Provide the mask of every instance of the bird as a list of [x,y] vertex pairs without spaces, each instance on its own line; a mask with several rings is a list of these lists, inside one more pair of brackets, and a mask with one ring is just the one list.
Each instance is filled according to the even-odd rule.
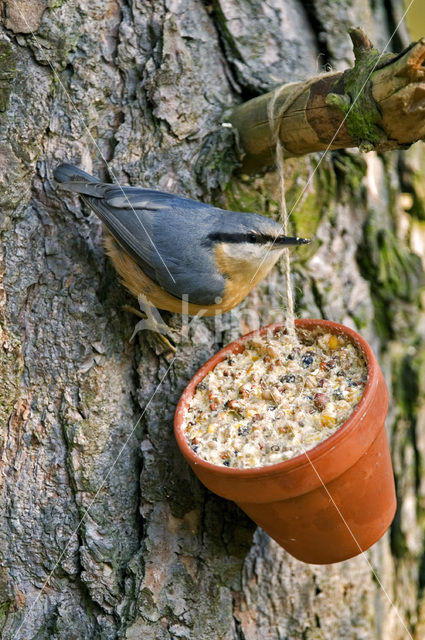
[[283,235],[278,223],[260,214],[229,211],[189,198],[160,190],[105,183],[70,163],[63,163],[54,169],[53,175],[60,188],[77,194],[100,219],[106,230],[104,242],[106,251],[126,288],[137,298],[141,296],[158,309],[179,313],[210,316],[225,313],[239,304],[273,267],[287,246],[307,244],[311,240]]

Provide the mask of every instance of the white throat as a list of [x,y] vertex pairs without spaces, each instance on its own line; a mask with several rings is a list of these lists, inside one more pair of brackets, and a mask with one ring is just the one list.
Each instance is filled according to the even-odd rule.
[[284,247],[277,246],[270,243],[264,244],[258,244],[246,242],[242,243],[223,243],[222,248],[225,254],[230,258],[239,262],[244,262],[256,268],[261,264],[270,268],[275,264],[278,259],[282,254]]

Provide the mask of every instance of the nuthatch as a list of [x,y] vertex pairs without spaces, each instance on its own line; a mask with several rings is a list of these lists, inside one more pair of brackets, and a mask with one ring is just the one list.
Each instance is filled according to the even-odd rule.
[[[301,238],[284,236],[276,222],[257,214],[228,211],[184,197],[161,191],[107,184],[70,164],[62,164],[54,170],[54,177],[65,190],[78,193],[104,224],[109,233],[104,243],[113,264],[129,291],[137,297],[142,293],[152,305],[160,309],[181,313],[212,315],[230,310],[245,298],[254,286],[266,276],[288,245],[298,245],[310,242]],[[183,308],[183,300],[188,301]]]

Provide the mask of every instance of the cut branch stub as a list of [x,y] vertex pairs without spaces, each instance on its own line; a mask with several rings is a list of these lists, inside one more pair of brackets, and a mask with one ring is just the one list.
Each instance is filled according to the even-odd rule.
[[357,60],[361,59],[365,54],[374,53],[378,54],[379,52],[374,48],[372,43],[366,34],[361,28],[352,27],[349,29],[349,33],[353,46],[353,50],[356,61]]
[[[380,151],[406,147],[425,137],[425,37],[399,54],[379,54],[362,30],[357,28],[350,30],[355,56],[354,67],[345,71],[322,75],[303,83],[292,83],[286,87],[278,87],[279,95],[276,101],[275,113],[279,114],[279,105],[288,104],[283,114],[279,115],[279,135],[287,157],[300,156],[317,151],[355,147],[365,151],[373,149]],[[238,106],[227,119],[237,131],[244,154],[243,171],[253,171],[263,168],[274,161],[274,145],[267,114],[268,106],[275,92],[270,92]]]

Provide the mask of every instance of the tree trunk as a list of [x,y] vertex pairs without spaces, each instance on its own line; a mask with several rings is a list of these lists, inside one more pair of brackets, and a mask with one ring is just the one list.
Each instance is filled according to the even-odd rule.
[[[325,317],[357,328],[374,346],[390,386],[392,401],[388,422],[399,504],[392,530],[365,555],[337,565],[320,567],[303,564],[285,553],[232,504],[201,487],[177,449],[171,429],[176,400],[192,374],[215,350],[252,326],[282,317],[283,278],[278,268],[239,308],[218,320],[205,318],[191,325],[173,360],[151,332],[141,332],[130,341],[136,319],[122,307],[135,302],[123,289],[103,253],[100,222],[75,199],[56,193],[51,170],[66,158],[106,179],[106,160],[119,182],[164,189],[236,209],[277,216],[277,181],[273,172],[259,178],[231,174],[232,160],[217,147],[204,172],[194,168],[208,134],[218,128],[225,111],[284,82],[306,79],[328,65],[338,71],[353,63],[348,26],[361,25],[380,50],[384,48],[402,12],[398,0],[309,0],[240,0],[88,1],[9,0],[0,4],[3,19],[0,40],[0,200],[1,204],[0,369],[0,463],[1,517],[0,628],[4,639],[246,640],[403,639],[425,637],[425,483],[421,475],[425,459],[425,345],[422,262],[425,258],[425,157],[420,143],[407,151],[381,155],[341,151],[286,162],[289,208],[300,198],[291,218],[294,234],[315,239],[312,244],[292,253],[298,316]],[[389,47],[399,52],[410,40],[402,25]],[[163,315],[176,330],[183,324],[180,316]]]

